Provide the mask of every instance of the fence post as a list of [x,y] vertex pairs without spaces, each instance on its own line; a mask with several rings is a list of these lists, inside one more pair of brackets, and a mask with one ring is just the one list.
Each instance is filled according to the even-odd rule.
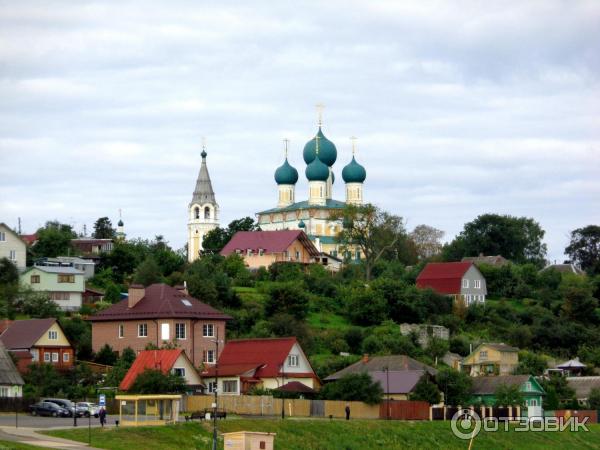
[[444,405],[443,410],[443,420],[446,421],[447,419],[447,407],[448,406]]

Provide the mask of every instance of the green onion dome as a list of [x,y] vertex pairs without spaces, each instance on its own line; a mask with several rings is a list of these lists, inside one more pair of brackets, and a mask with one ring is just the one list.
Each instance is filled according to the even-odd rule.
[[363,183],[366,178],[366,170],[362,165],[358,164],[353,155],[351,162],[343,168],[342,173],[342,177],[345,183]]
[[277,168],[274,175],[275,180],[278,185],[294,185],[298,180],[299,176],[297,170],[289,164],[286,157],[284,164]]
[[301,219],[298,224],[298,227],[302,229],[304,229],[306,226],[303,220]]
[[315,159],[316,153],[316,137],[319,137],[319,157],[323,163],[330,167],[334,164],[337,158],[337,150],[334,144],[324,136],[320,126],[316,136],[306,143],[303,152],[303,157],[306,164],[310,164]]
[[329,167],[321,161],[319,153],[319,156],[313,159],[311,163],[307,165],[305,172],[306,176],[309,181],[327,181],[329,174]]
[[118,226],[120,227],[124,226],[124,224],[122,220],[119,220],[118,222]]

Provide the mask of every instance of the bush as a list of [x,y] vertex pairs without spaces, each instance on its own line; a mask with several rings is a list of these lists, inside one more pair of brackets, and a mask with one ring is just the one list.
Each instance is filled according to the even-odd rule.
[[431,404],[438,404],[441,399],[441,395],[439,390],[437,386],[429,380],[428,376],[422,376],[418,383],[416,385],[413,391],[410,395],[410,400],[421,401],[425,401]]
[[284,283],[272,283],[268,290],[268,297],[265,303],[265,313],[268,317],[278,313],[283,313],[288,314],[297,319],[304,319],[308,313],[308,305],[309,301],[308,296],[300,284],[293,282],[288,282]]
[[345,375],[338,380],[328,383],[320,390],[320,398],[327,400],[360,401],[373,405],[381,402],[383,391],[379,383],[372,380],[370,376],[364,372],[360,374],[351,374]]

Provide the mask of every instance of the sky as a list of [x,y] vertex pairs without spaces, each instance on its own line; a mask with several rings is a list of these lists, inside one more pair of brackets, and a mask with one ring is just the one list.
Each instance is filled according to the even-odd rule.
[[273,172],[283,161],[283,138],[290,139],[289,160],[301,174],[295,193],[298,200],[308,197],[301,148],[316,133],[318,103],[324,104],[323,131],[338,147],[334,198],[344,199],[341,171],[351,158],[351,136],[358,137],[356,158],[367,170],[364,199],[404,218],[408,231],[422,223],[444,230],[449,241],[479,214],[494,213],[532,217],[544,227],[549,260],[562,260],[571,230],[600,222],[600,1],[329,1],[325,2],[77,1],[0,1],[0,221],[15,227],[20,217],[24,234],[33,232],[48,220],[57,220],[90,231],[96,218],[107,216],[116,224],[120,208],[128,237],[152,238],[162,234],[175,249],[185,245],[189,204],[201,162],[202,136],[206,138],[209,170],[220,209],[221,224],[276,206],[277,194]]

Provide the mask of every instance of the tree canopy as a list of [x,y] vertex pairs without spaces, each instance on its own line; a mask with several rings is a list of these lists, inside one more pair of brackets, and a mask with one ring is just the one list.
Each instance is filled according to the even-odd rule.
[[34,257],[53,257],[71,255],[75,253],[70,241],[78,236],[72,229],[71,225],[63,224],[57,221],[48,221],[44,226],[36,231],[37,241],[32,250]]
[[94,225],[94,231],[92,236],[97,239],[114,239],[116,235],[116,230],[112,227],[112,223],[108,217],[102,217],[97,219]]
[[361,401],[370,404],[377,404],[381,402],[383,391],[379,383],[372,380],[369,374],[365,373],[359,374],[347,374],[338,380],[325,384],[321,390],[320,395],[323,399],[330,400]]
[[537,222],[531,218],[492,214],[484,214],[479,216],[474,220],[465,224],[462,232],[449,244],[444,247],[443,253],[444,259],[449,261],[458,260],[465,256],[492,255],[501,255],[513,262],[521,264],[529,262],[539,266],[543,266],[548,247],[542,242],[545,232]]
[[147,369],[140,374],[139,374],[129,390],[130,393],[147,394],[173,394],[185,392],[186,387],[185,380],[181,376],[170,373],[164,374],[159,370]]
[[250,217],[246,217],[234,220],[225,228],[218,227],[210,231],[204,236],[202,245],[205,252],[210,253],[219,253],[223,248],[226,245],[236,232],[241,231],[255,231],[260,229],[255,220]]
[[589,225],[585,227],[576,229],[572,231],[569,245],[565,248],[565,253],[568,254],[573,262],[579,264],[583,270],[587,271],[591,275],[600,274],[600,226],[596,225]]

